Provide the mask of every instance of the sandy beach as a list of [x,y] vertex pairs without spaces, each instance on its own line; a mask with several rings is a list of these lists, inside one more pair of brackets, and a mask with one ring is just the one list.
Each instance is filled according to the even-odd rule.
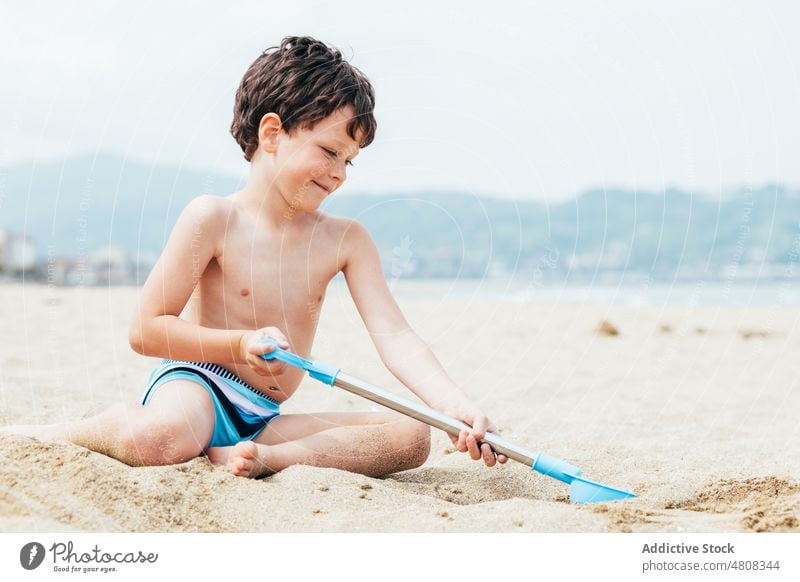
[[[800,309],[789,308],[648,307],[546,304],[527,303],[449,296],[446,284],[398,300],[414,329],[428,342],[454,379],[483,407],[505,438],[564,459],[582,468],[586,477],[638,493],[636,500],[579,507],[568,503],[566,486],[513,462],[490,469],[455,451],[444,433],[434,432],[431,456],[423,467],[378,480],[336,470],[296,466],[260,481],[237,478],[202,458],[169,467],[133,468],[73,445],[44,443],[20,437],[0,437],[0,531],[215,532],[705,532],[800,531],[800,372],[795,359],[800,347]],[[127,344],[127,331],[137,296],[137,288],[66,288],[13,284],[0,287],[0,424],[58,422],[93,415],[116,401],[138,399],[157,360],[137,355]],[[400,394],[412,395],[384,368],[345,290],[336,286],[327,295],[312,356]],[[378,409],[375,405],[307,378],[297,394],[283,406],[284,413]]]

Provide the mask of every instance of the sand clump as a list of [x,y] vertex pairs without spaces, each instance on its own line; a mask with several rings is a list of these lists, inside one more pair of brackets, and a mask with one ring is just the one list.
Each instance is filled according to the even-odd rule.
[[745,340],[754,339],[765,339],[770,337],[774,334],[768,331],[759,329],[743,329],[739,331],[740,337]]
[[768,476],[741,480],[722,480],[706,485],[699,490],[693,499],[669,503],[667,509],[682,509],[690,511],[723,514],[738,513],[743,514],[740,524],[744,530],[761,532],[776,531],[800,531],[800,484],[773,476]]
[[708,511],[721,512],[725,507],[755,498],[775,498],[787,496],[800,491],[800,485],[772,476],[739,480],[722,480],[706,485],[699,490],[693,499],[675,503],[672,507],[700,511]]
[[658,524],[661,520],[652,518],[666,515],[664,513],[651,511],[618,504],[603,504],[590,508],[594,513],[605,514],[608,518],[608,531],[624,533],[629,533],[634,531],[634,527],[646,524]]
[[748,514],[740,521],[745,530],[759,532],[800,532],[800,522],[798,521],[800,502],[796,495],[794,501],[781,504],[777,503],[757,504],[749,509]]
[[596,332],[600,335],[609,336],[618,336],[620,333],[617,327],[607,320],[603,320],[598,324],[596,328]]

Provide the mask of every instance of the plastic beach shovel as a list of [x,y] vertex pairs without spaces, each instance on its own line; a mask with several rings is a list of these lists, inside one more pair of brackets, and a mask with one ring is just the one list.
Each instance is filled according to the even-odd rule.
[[[278,359],[308,372],[311,377],[331,386],[336,386],[456,436],[464,429],[471,430],[465,423],[417,403],[397,396],[389,392],[343,372],[339,368],[325,363],[307,360],[291,352],[281,349],[273,339],[265,338],[262,343],[271,343],[276,349],[268,354],[263,354],[262,358],[269,360]],[[569,496],[572,503],[587,503],[611,501],[636,497],[633,493],[604,485],[587,479],[581,476],[581,469],[561,460],[540,452],[536,453],[527,450],[502,438],[495,434],[487,432],[480,442],[489,444],[495,452],[504,454],[509,458],[522,463],[540,473],[569,484]]]

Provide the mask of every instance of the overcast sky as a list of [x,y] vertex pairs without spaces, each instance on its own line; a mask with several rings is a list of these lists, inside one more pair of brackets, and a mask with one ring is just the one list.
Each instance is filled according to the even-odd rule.
[[242,175],[247,165],[228,131],[235,89],[245,69],[263,49],[276,44],[286,35],[309,34],[340,48],[348,59],[370,77],[376,89],[379,128],[375,142],[360,155],[342,192],[389,192],[435,188],[501,196],[559,200],[591,187],[615,186],[652,190],[671,185],[717,193],[733,186],[771,182],[800,185],[800,79],[798,70],[800,2],[587,2],[516,4],[408,2],[389,7],[373,2],[79,2],[4,2],[0,6],[0,170],[14,163],[104,150],[146,161]]

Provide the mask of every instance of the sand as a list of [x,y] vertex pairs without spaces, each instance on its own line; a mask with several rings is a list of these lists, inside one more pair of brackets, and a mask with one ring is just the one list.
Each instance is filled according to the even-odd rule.
[[[43,443],[22,437],[0,436],[0,531],[217,532],[697,532],[800,531],[800,444],[798,440],[800,309],[737,309],[529,304],[451,296],[446,285],[425,286],[425,293],[398,293],[400,304],[415,330],[429,343],[452,376],[484,409],[506,438],[565,459],[581,467],[586,477],[637,492],[636,500],[578,507],[567,502],[567,487],[513,462],[489,469],[454,450],[444,433],[434,433],[431,456],[423,467],[378,480],[333,469],[295,466],[262,481],[236,478],[201,457],[177,466],[134,468],[73,445]],[[122,399],[137,399],[156,360],[138,355],[127,346],[127,328],[139,290],[132,288],[61,288],[13,284],[0,287],[0,424],[56,422],[89,416]],[[322,314],[313,356],[398,393],[410,395],[383,367],[346,292],[332,287]],[[285,413],[378,409],[375,405],[308,379],[284,408]]]

